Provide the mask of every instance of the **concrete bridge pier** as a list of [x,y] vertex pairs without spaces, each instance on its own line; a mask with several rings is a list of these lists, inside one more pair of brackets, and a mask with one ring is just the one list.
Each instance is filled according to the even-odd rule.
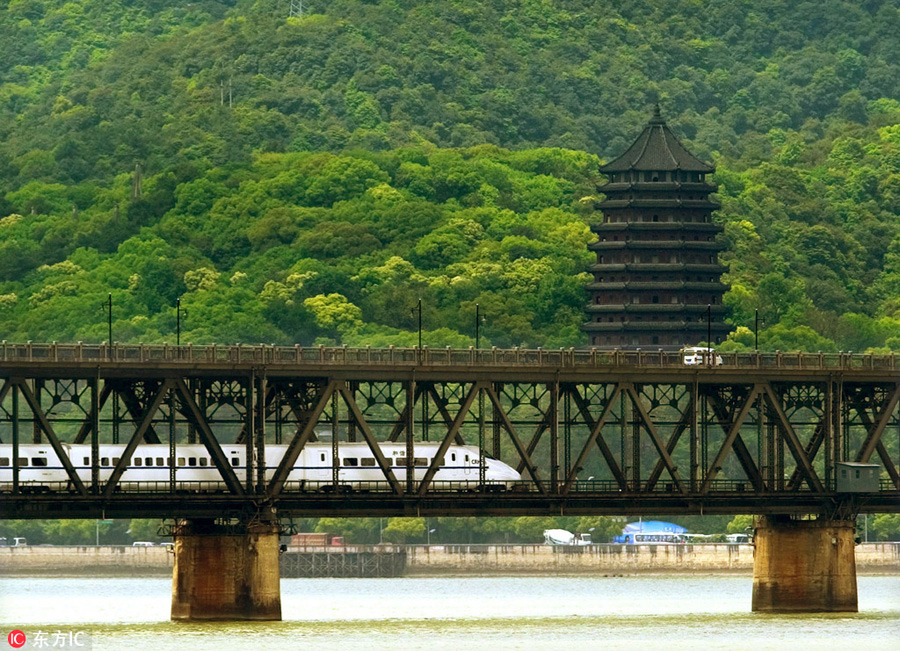
[[214,520],[196,519],[179,522],[174,535],[174,560],[171,620],[281,620],[279,557],[279,526],[277,522],[253,522],[248,524],[226,525],[216,524]]
[[855,554],[855,523],[851,521],[822,519],[818,520],[796,520],[786,516],[760,516],[757,520],[755,543],[752,610],[756,612],[858,612]]

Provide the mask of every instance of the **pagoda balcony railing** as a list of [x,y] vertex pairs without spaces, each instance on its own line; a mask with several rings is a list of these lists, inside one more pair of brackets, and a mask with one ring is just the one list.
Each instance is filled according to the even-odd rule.
[[[133,366],[143,364],[168,364],[182,366],[257,364],[291,367],[350,364],[363,366],[408,365],[452,366],[479,365],[585,368],[615,366],[656,366],[683,367],[683,360],[679,352],[660,352],[563,348],[554,350],[515,348],[509,349],[492,348],[488,349],[419,348],[317,347],[260,345],[173,345],[54,343],[12,343],[3,340],[0,344],[0,370],[4,364],[53,365],[86,363],[96,370],[98,364]],[[717,367],[868,370],[900,371],[900,355],[867,355],[851,353],[776,353],[719,353],[724,363]],[[628,323],[636,330],[670,323]],[[705,323],[671,324],[677,327],[707,328]]]
[[674,272],[706,274],[718,277],[728,269],[724,266],[719,264],[670,263],[636,263],[611,262],[607,263],[597,263],[589,266],[589,271],[598,271],[609,272],[613,271],[638,272]]
[[682,312],[691,314],[706,313],[708,308],[714,316],[723,314],[728,310],[724,305],[718,304],[707,305],[678,303],[648,303],[587,304],[586,311],[594,313],[618,313],[623,312],[646,313],[665,313]]
[[706,200],[695,200],[674,198],[666,199],[659,199],[639,198],[635,197],[626,199],[610,198],[604,200],[596,205],[602,210],[633,207],[636,208],[664,208],[668,207],[695,208],[703,209],[713,211],[720,209],[722,205],[717,202]]
[[705,234],[720,232],[724,230],[723,226],[710,222],[702,222],[680,221],[675,222],[615,221],[596,223],[591,225],[591,230],[595,232],[649,231],[653,232],[672,231],[683,231],[687,233],[697,232]]
[[724,293],[726,287],[720,282],[716,281],[712,282],[680,281],[665,282],[661,281],[612,281],[608,282],[594,282],[587,285],[587,289],[592,292],[619,291],[625,290],[638,291],[674,291],[678,292],[689,291],[695,291]]
[[684,240],[650,240],[631,239],[624,241],[598,241],[587,245],[590,250],[630,249],[637,250],[684,250],[717,252],[724,251],[727,247],[726,243],[714,241]]
[[658,334],[662,332],[674,332],[706,334],[708,330],[716,334],[724,332],[730,332],[732,327],[722,322],[712,322],[709,328],[705,320],[701,322],[669,321],[652,321],[645,320],[639,321],[588,322],[582,326],[586,332],[599,333]]
[[689,182],[659,181],[655,182],[637,181],[630,181],[626,182],[609,182],[597,188],[604,193],[619,191],[627,191],[631,190],[645,192],[663,191],[668,192],[681,190],[687,192],[706,192],[710,193],[714,192],[718,189],[718,185],[702,182]]

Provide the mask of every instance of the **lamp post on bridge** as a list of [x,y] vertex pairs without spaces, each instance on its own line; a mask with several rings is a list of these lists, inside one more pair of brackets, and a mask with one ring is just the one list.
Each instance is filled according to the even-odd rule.
[[107,347],[107,358],[111,360],[112,354],[112,297],[111,292],[109,292],[107,301],[101,304],[101,309],[107,313],[108,336]]
[[180,342],[181,324],[182,316],[187,319],[188,315],[187,310],[181,310],[181,303],[179,297],[176,301],[176,345],[180,347]]
[[485,319],[485,315],[480,312],[480,305],[476,303],[475,329],[476,335],[476,352],[480,347],[480,328],[481,324]]
[[422,358],[422,300],[420,297],[417,302],[417,306],[410,309],[410,315],[417,313],[418,344],[416,350],[416,358],[417,362],[420,362]]
[[708,365],[711,366],[712,364],[712,358],[713,354],[712,350],[711,329],[711,304],[708,304],[707,313],[707,349]]

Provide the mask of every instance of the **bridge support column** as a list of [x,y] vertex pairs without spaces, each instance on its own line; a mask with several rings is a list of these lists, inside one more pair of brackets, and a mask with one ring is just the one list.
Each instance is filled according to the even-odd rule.
[[756,612],[858,612],[858,607],[855,556],[855,524],[851,521],[825,520],[795,520],[785,516],[760,516],[756,523],[752,609]]
[[171,615],[172,620],[281,620],[279,557],[279,527],[277,523],[256,522],[251,524],[217,525],[211,520],[192,520],[179,523],[175,533],[175,553]]

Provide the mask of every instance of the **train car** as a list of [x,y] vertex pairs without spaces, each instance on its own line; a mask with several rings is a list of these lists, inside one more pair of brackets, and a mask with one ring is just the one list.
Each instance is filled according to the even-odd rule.
[[[121,491],[166,491],[174,479],[176,490],[225,490],[225,485],[206,447],[199,444],[181,444],[176,447],[173,461],[168,444],[145,444],[137,446],[117,485]],[[387,481],[367,443],[341,443],[334,449],[330,443],[309,443],[304,447],[287,478],[286,490],[353,490],[384,487]],[[482,454],[477,447],[453,445],[447,449],[433,478],[433,487],[437,489],[479,483],[480,465],[484,463],[486,484],[494,489],[505,489],[522,478],[519,473],[505,463]],[[24,444],[19,446],[19,484],[21,490],[33,492],[68,490],[71,486],[63,465],[51,445]],[[91,447],[83,444],[62,444],[81,482],[91,482]],[[407,464],[405,444],[385,443],[379,446],[396,479],[401,482],[406,482]],[[417,443],[412,464],[414,482],[423,480],[439,449],[438,443]],[[108,480],[126,448],[125,444],[100,444],[99,449],[99,478],[102,483]],[[225,457],[240,481],[247,475],[246,447],[242,445],[221,445]],[[12,490],[12,445],[2,444],[0,448],[0,490]],[[287,445],[267,445],[265,453],[265,477],[270,481],[286,450]],[[338,464],[333,463],[336,451]]]

